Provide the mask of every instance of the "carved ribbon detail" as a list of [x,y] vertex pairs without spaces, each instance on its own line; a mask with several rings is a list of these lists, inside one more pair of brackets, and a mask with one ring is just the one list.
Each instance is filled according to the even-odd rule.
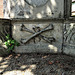
[[[21,42],[25,44],[26,43],[32,39],[34,38],[34,40],[36,36],[38,36],[39,40],[41,40],[41,38],[46,41],[50,43],[56,40],[55,39],[54,37],[46,37],[40,34],[42,33],[49,30],[53,30],[53,28],[54,28],[52,24],[49,24],[48,26],[41,30],[40,27],[35,27],[31,28],[36,32],[34,32],[29,29],[25,27],[26,26],[22,24],[21,29],[21,31],[26,31],[33,34],[34,35],[32,35],[28,38],[25,40],[26,39],[21,39]],[[36,41],[34,41],[34,42],[35,42]]]

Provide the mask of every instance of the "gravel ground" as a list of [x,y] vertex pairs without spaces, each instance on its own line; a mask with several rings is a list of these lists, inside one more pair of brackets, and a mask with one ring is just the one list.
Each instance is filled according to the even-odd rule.
[[36,53],[38,54],[32,53],[30,54],[11,54],[6,57],[0,57],[0,75],[75,75],[75,57],[70,56],[66,55],[60,55],[62,54],[58,55],[60,54],[55,55],[51,54],[40,54]]

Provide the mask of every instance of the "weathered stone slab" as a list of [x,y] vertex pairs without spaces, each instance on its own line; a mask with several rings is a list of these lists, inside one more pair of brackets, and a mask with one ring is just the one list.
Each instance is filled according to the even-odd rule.
[[38,53],[55,53],[60,52],[62,51],[58,51],[57,47],[53,45],[45,43],[40,43],[42,44],[39,43],[37,44],[29,44],[24,46],[23,44],[23,46],[15,47],[15,52],[18,53],[35,53],[33,52]]
[[63,9],[64,11],[64,0],[10,0],[10,9],[11,13],[10,11],[10,17],[13,18],[19,18],[34,19],[48,19],[51,18],[49,19],[54,18],[63,18],[64,13]]
[[63,52],[70,55],[75,55],[75,23],[67,23],[65,24],[64,25],[64,41]]
[[[12,35],[13,33],[13,38],[20,43],[21,43],[21,46],[15,48],[15,52],[20,53],[24,53],[37,52],[52,53],[60,53],[62,50],[61,51],[62,47],[62,23],[49,23],[51,22],[43,23],[40,22],[39,24],[38,22],[28,23],[22,22],[24,23],[20,22],[15,22],[14,24],[13,22]],[[40,31],[37,30],[41,29],[40,30]],[[23,27],[25,28],[22,28]],[[42,32],[43,31],[45,32]]]

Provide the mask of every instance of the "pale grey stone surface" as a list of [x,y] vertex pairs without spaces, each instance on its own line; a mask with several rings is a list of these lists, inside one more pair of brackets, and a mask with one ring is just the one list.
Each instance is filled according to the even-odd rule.
[[26,2],[32,6],[37,7],[42,6],[49,0],[25,0]]
[[[53,45],[45,43],[40,43],[42,44],[29,44],[24,46],[23,44],[23,46],[15,47],[15,52],[18,53],[54,53],[61,52],[61,50],[59,51],[57,47]],[[53,49],[50,48],[54,47],[53,48]],[[60,47],[60,49],[61,49],[61,48]]]
[[64,41],[63,52],[70,55],[75,55],[75,23],[67,23],[65,24],[64,25]]
[[[50,37],[54,37],[55,39],[55,41],[51,43],[46,42],[46,41],[41,38],[40,42],[38,37],[40,36],[35,37],[35,39],[32,39],[28,42],[26,44],[22,44],[22,46],[16,47],[16,50],[14,51],[22,53],[25,52],[46,52],[46,53],[50,52],[54,53],[61,52],[62,44],[62,23],[49,23],[51,22],[47,23],[43,23],[39,22],[41,23],[37,23],[33,22],[35,23],[24,23],[24,24],[26,27],[27,28],[31,30],[32,31],[34,30],[32,28],[36,26],[39,26],[41,30],[43,29],[50,24],[53,24],[54,28],[53,30],[46,31],[40,34],[41,35],[42,35],[49,38]],[[34,34],[24,31],[20,31],[22,23],[23,22],[18,22],[20,23],[13,23],[13,27],[12,31],[13,35],[13,38],[19,42],[22,43],[20,42],[21,40],[22,39],[26,39],[33,35]],[[35,40],[35,43],[34,41]]]
[[9,20],[10,16],[10,0],[3,0],[3,10],[4,18],[8,18]]
[[13,18],[19,18],[34,19],[42,19],[57,18],[63,18],[64,13],[63,9],[64,11],[64,0],[29,0],[31,1],[27,0],[10,0],[10,9],[11,13],[10,11],[10,17]]

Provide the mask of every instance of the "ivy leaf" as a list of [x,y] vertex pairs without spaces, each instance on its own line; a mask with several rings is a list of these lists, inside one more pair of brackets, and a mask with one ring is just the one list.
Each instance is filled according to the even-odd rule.
[[15,42],[15,40],[11,40],[11,44],[14,44]]
[[8,35],[7,33],[6,39],[9,39],[10,37],[9,33]]
[[8,42],[3,43],[8,47],[9,43],[8,45]]
[[7,45],[7,42],[4,42],[5,45]]
[[12,44],[11,49],[14,49],[14,45],[13,46]]
[[19,46],[19,43],[17,42],[14,44],[17,46]]
[[9,45],[11,42],[11,40],[6,41],[8,42]]
[[7,49],[10,50],[14,49],[14,45],[12,45],[12,46]]
[[17,41],[12,38],[11,39],[9,34],[8,33],[6,37],[7,41],[3,43],[7,46],[8,49],[6,50],[9,52],[14,49],[14,46],[19,46],[20,45]]

